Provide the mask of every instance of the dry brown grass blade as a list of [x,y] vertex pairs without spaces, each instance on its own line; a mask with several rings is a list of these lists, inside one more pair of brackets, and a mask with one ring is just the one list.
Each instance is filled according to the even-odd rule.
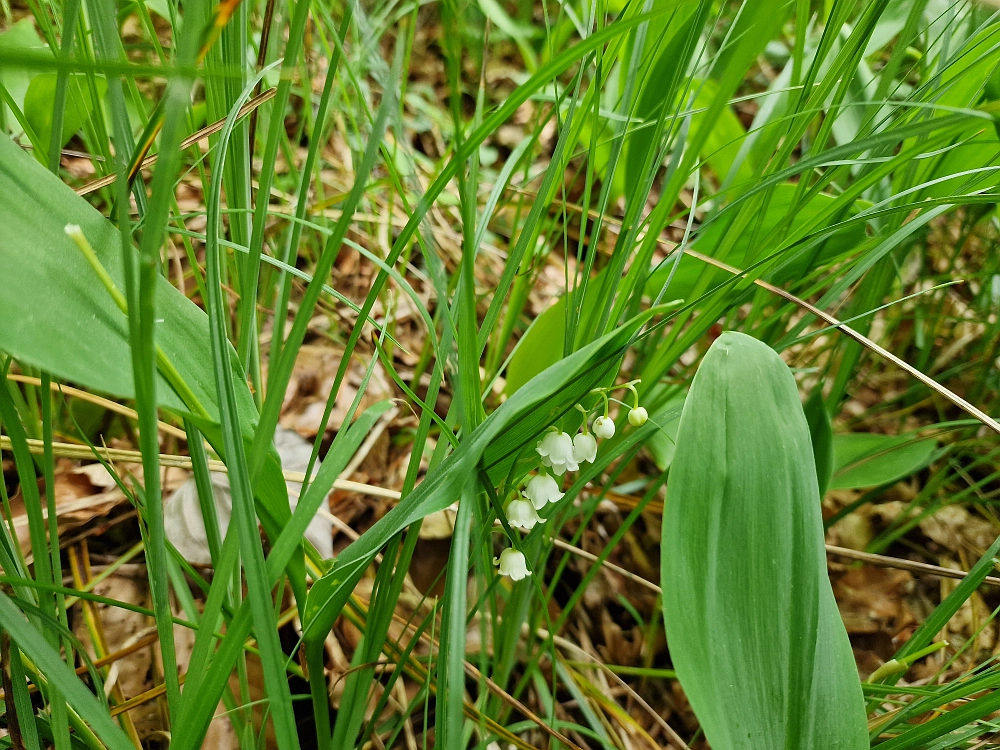
[[552,737],[570,748],[582,749],[563,734],[548,726],[545,722],[526,706],[508,693],[488,677],[482,674],[477,668],[466,660],[464,664],[466,673],[474,679],[482,681],[492,693],[540,727],[544,731]]
[[[1000,435],[1000,423],[975,406],[911,365],[831,315],[781,288],[760,279],[753,279],[754,284],[808,311],[829,325],[836,328],[852,339],[891,362],[929,388],[980,421]],[[685,254],[733,274],[746,277],[746,273],[725,263],[687,248]]]
[[[579,655],[583,660],[602,670],[624,689],[637,704],[643,707],[660,726],[675,745],[683,750],[691,750],[684,741],[662,716],[653,709],[636,691],[616,674],[598,658],[570,640],[556,634],[551,634],[543,628],[535,629],[535,636],[544,641],[551,637],[554,644],[561,648]],[[522,633],[528,633],[528,627],[526,622],[523,626]]]
[[[225,124],[225,117],[197,131],[183,140],[178,147],[182,150],[221,131]],[[248,101],[240,110],[237,117],[242,118],[254,111],[261,105],[275,96],[277,89],[271,88]],[[117,178],[117,172],[90,182],[76,189],[77,194],[83,196],[113,184]],[[138,169],[143,169],[152,165],[157,161],[158,155],[154,154],[143,159]]]
[[[155,632],[140,639],[124,648],[92,661],[93,668],[98,668],[109,665],[137,651],[154,643],[158,640],[158,636]],[[85,664],[75,669],[76,674],[82,676],[88,673],[90,667]],[[29,692],[37,692],[37,686],[33,684],[28,686]],[[0,701],[5,699],[4,693],[0,691]]]
[[[839,557],[867,563],[879,567],[899,569],[944,578],[960,580],[966,576],[965,572],[925,563],[865,552],[827,544],[826,549],[828,554]],[[603,566],[657,593],[662,593],[659,586],[639,576],[608,561],[603,561]],[[583,559],[597,563],[599,557],[559,539],[553,539],[553,545]],[[635,508],[640,499],[608,492],[607,497],[621,507],[629,509]],[[662,513],[662,503],[647,503],[647,510],[657,515]],[[995,586],[1000,586],[1000,577],[987,576],[983,582]]]
[[[127,712],[135,708],[159,697],[165,693],[166,689],[165,684],[160,684],[143,693],[137,695],[110,708],[110,715],[113,717],[120,715],[127,716]],[[179,684],[183,685],[186,678],[186,673],[179,675]]]
[[[165,693],[165,684],[161,684],[139,694],[116,706],[112,707],[110,715],[114,716],[126,712],[157,698]],[[279,629],[297,617],[297,610],[293,607],[284,611],[276,622]],[[253,647],[256,643],[255,638],[249,638],[245,641],[244,648]],[[187,673],[180,673],[178,677],[181,686],[185,682]],[[158,639],[157,635],[153,634],[153,639]],[[220,639],[223,635],[217,634]]]
[[[142,458],[139,451],[101,447],[95,446],[93,450],[88,446],[57,442],[52,442],[54,456],[83,459],[93,459],[95,451],[105,460],[111,463],[142,464]],[[334,482],[333,488],[346,491],[399,500],[401,494],[397,491],[348,480],[339,479]],[[161,454],[159,460],[163,467],[191,469],[192,463],[190,457],[166,454]],[[283,475],[286,481],[301,483],[305,477],[304,472],[284,471]],[[27,439],[30,452],[37,455],[43,454],[43,442],[39,440]],[[228,468],[222,461],[208,460],[210,471],[226,473]],[[0,435],[0,450],[13,450],[9,437]]]
[[[865,552],[828,544],[824,546],[828,554],[839,557],[867,563],[879,567],[899,569],[944,578],[960,580],[966,576],[965,572],[925,563]],[[638,583],[661,594],[660,587],[606,561],[604,565]],[[596,556],[559,540],[555,540],[555,545],[585,559],[596,561]],[[608,497],[622,507],[632,509],[638,502],[638,498],[608,493]],[[656,514],[662,513],[662,504],[649,503],[646,509]],[[987,576],[983,582],[995,586],[1000,586],[1000,577]]]
[[657,744],[643,727],[626,711],[614,700],[602,690],[600,686],[596,685],[574,669],[567,667],[567,671],[571,676],[585,695],[589,695],[591,699],[602,707],[607,715],[613,716],[622,728],[635,733],[648,745],[654,748],[658,748]]
[[[879,567],[893,568],[945,578],[960,580],[968,574],[962,571],[936,566],[931,564],[890,557],[827,544],[826,549],[828,554],[867,563]],[[1000,577],[987,576],[983,582],[995,586],[1000,586]]]
[[[83,600],[79,603],[83,607],[84,616],[96,657],[100,658],[107,657],[109,652],[99,611],[93,601]],[[83,591],[91,579],[89,552],[86,540],[81,540],[78,559],[76,547],[69,547],[67,551],[75,587]],[[142,744],[132,719],[126,714],[120,720],[123,728],[135,746],[141,750]],[[113,701],[112,716],[115,707],[127,702],[119,683],[116,679],[111,687]]]
[[[493,681],[481,674],[479,670],[468,661],[464,661],[465,672],[476,679],[481,679],[489,691],[526,717],[552,738],[564,744],[573,750],[583,750],[578,745],[561,733],[549,726],[538,716]],[[477,722],[485,719],[488,728],[495,733],[500,729],[504,739],[525,750],[533,747],[514,735],[508,732],[495,722],[479,713],[475,707],[467,701],[463,701],[463,710],[467,717]],[[436,694],[436,685],[424,666],[411,658],[407,658],[405,662],[401,665],[405,672],[422,684],[427,684],[429,690]],[[383,653],[396,665],[403,653],[392,639],[386,639],[382,649]],[[360,621],[361,617],[367,617],[369,602],[355,594],[350,602],[360,615],[356,627],[365,627]],[[393,612],[392,618],[408,632],[416,634],[417,626],[412,620]],[[419,633],[419,639],[434,650],[439,650],[439,642],[431,637],[425,630]]]
[[[50,381],[50,387],[53,392],[62,393],[103,407],[109,410],[135,420],[139,419],[137,413],[133,410],[116,402],[73,387]],[[34,377],[8,373],[6,377],[9,380],[39,387],[41,386],[41,380]],[[179,438],[186,440],[186,434],[183,430],[160,421],[158,425],[162,431]]]
[[[606,560],[601,562],[597,556],[558,538],[553,538],[552,542],[554,546],[576,556],[594,563],[599,563],[603,566],[632,581],[657,593],[661,593],[660,587],[644,578]],[[525,529],[518,529],[522,535],[526,535],[530,532]],[[494,525],[499,526],[501,525],[498,519]]]
[[[967,574],[960,570],[955,570],[930,564],[855,550],[827,544],[826,549],[828,554],[839,557],[867,563],[879,567],[899,569],[917,573],[921,573],[941,578],[960,580]],[[603,566],[656,593],[663,593],[658,585],[612,563],[604,561]],[[595,563],[599,562],[598,557],[559,539],[553,539],[553,545],[581,558]],[[987,576],[983,582],[995,586],[1000,586],[1000,577]]]
[[[975,406],[911,365],[842,322],[833,316],[781,288],[760,279],[751,279],[754,284],[806,310],[867,348],[885,358],[929,388],[980,421],[1000,435],[1000,423]],[[732,274],[746,278],[748,273],[716,259],[693,250],[686,248],[684,254]],[[564,201],[553,201],[553,205],[558,205],[572,211],[583,213],[584,207]],[[658,237],[657,243],[673,252],[678,248],[677,244]],[[603,221],[608,224],[621,227],[621,221],[612,217],[604,216]],[[537,198],[537,194],[524,189],[512,188],[520,193]],[[588,217],[594,218],[599,216],[594,210],[587,210]]]
[[[539,750],[536,747],[526,742],[492,719],[482,714],[468,701],[463,700],[463,712],[467,718],[478,724],[482,724],[486,730],[520,750]],[[436,683],[430,676],[426,669],[411,659],[407,659],[402,665],[404,672],[417,682],[427,685],[429,691],[433,694],[437,695]],[[567,746],[575,750],[583,750],[577,745],[567,740]],[[550,733],[556,731],[540,723],[540,728]]]

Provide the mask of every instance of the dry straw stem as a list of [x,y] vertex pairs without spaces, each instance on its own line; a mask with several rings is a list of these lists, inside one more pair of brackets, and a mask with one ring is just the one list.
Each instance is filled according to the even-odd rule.
[[[52,381],[49,386],[52,391],[75,397],[132,419],[137,420],[138,416],[136,411],[116,402],[79,389]],[[10,380],[38,387],[42,384],[40,379],[34,377],[9,373],[6,377]],[[175,437],[186,440],[187,436],[183,430],[160,421],[158,425],[160,430]]]
[[[799,306],[841,331],[849,337],[888,360],[928,387],[989,427],[1000,435],[1000,423],[975,406],[911,365],[831,315],[781,288],[760,279],[753,279],[754,284]],[[745,272],[715,259],[686,248],[685,254],[733,274],[745,277]]]
[[[839,557],[867,563],[875,566],[893,568],[945,578],[960,580],[965,578],[967,572],[936,566],[931,564],[884,556],[827,544],[826,549],[828,554]],[[995,586],[1000,586],[1000,578],[992,576],[986,576],[983,582]]]
[[[572,750],[582,750],[582,748],[560,732],[550,726],[520,701],[511,695],[491,679],[484,675],[467,660],[463,660],[464,669],[469,676],[476,680],[481,680],[490,692],[522,714],[552,738],[564,744]],[[409,633],[416,636],[434,652],[440,653],[440,642],[425,631],[419,631],[412,618],[405,618],[393,611],[392,618]],[[408,656],[400,665],[410,677],[426,683],[431,691],[436,692],[437,688],[422,665]],[[392,659],[401,655],[402,649],[396,646],[391,640],[386,640],[382,650],[393,665],[397,664]],[[355,594],[352,598],[355,606],[358,610],[367,614],[371,602]],[[468,701],[463,701],[466,715],[476,721],[479,717],[478,711]],[[525,748],[531,746],[518,740]]]
[[[139,639],[125,647],[100,658],[93,659],[91,663],[94,668],[99,668],[110,665],[123,658],[139,650],[155,643],[158,639],[158,635],[154,632]],[[89,673],[89,665],[85,664],[75,669],[77,675],[83,676]],[[39,688],[33,683],[28,686],[28,693],[35,693]],[[5,694],[0,690],[0,701],[4,700]]]
[[[118,716],[157,698],[166,692],[165,684],[161,683],[146,691],[130,698],[111,709],[111,716]],[[276,622],[279,628],[296,619],[297,611],[293,608],[289,608],[282,613]],[[256,645],[256,639],[248,638],[244,645],[245,648],[250,648]],[[178,675],[180,685],[184,683],[187,676],[186,672]],[[95,667],[99,661],[94,661]]]
[[[179,145],[179,149],[183,150],[219,132],[224,128],[226,119],[223,118],[197,131],[183,140]],[[239,111],[237,118],[242,118],[275,96],[277,89],[271,88],[249,100]],[[76,189],[76,193],[81,196],[86,195],[113,184],[117,178],[118,173],[114,172],[106,176],[90,182]],[[158,153],[144,158],[140,165],[140,169],[145,169],[154,164],[158,158]]]
[[[951,579],[963,579],[966,573],[938,566],[853,550],[826,544],[827,553],[883,567],[901,569]],[[141,452],[133,450],[83,446],[57,442],[52,442],[53,452],[56,456],[89,460],[96,453],[110,463],[141,464]],[[333,485],[334,489],[397,500],[402,496],[398,491],[344,479],[336,479]],[[606,560],[603,565],[613,571],[659,594],[661,587]],[[192,463],[190,457],[165,454],[160,454],[159,459],[163,467],[191,469]],[[554,545],[574,555],[593,562],[597,562],[597,556],[558,539],[553,539]],[[27,439],[28,447],[32,453],[39,455],[44,453],[44,441]],[[283,471],[284,479],[291,482],[302,482],[305,477],[303,472]],[[225,464],[218,460],[209,460],[209,470],[223,473],[228,471]],[[341,531],[356,537],[356,532],[330,513]],[[12,449],[10,438],[0,434],[0,451]],[[1000,578],[989,576],[983,582],[1000,587]]]
[[[52,442],[54,456],[82,459],[92,459],[97,455],[110,463],[142,464],[142,456],[140,451],[102,447],[92,447],[59,442]],[[332,486],[336,489],[392,499],[400,499],[400,492],[344,479],[337,479]],[[160,454],[159,459],[162,466],[172,468],[192,469],[192,462],[190,457],[166,454]],[[43,441],[28,438],[27,441],[30,452],[41,456],[44,452]],[[286,481],[300,483],[305,480],[305,472],[286,471],[282,472]],[[212,472],[229,473],[223,461],[210,459],[207,464]],[[0,450],[12,451],[12,445],[9,437],[0,435]]]
[[[691,750],[684,741],[659,713],[654,710],[633,688],[597,657],[571,641],[559,635],[551,634],[552,641],[557,646],[578,655],[584,660],[592,663],[595,668],[600,669],[628,693],[630,697],[646,710],[674,743],[684,750]],[[550,633],[542,627],[535,630],[536,637],[544,641],[550,637]],[[522,627],[522,633],[527,634],[529,626],[525,623]]]
[[[886,556],[825,544],[827,553],[834,556],[867,563],[878,567],[893,568],[945,578],[960,580],[965,577],[966,572],[951,569],[925,563]],[[605,560],[603,566],[658,594],[662,593],[661,587],[627,570]],[[574,555],[592,562],[599,562],[598,556],[558,539],[552,539],[553,545]],[[995,586],[1000,586],[1000,577],[987,576],[983,582]]]
[[[867,348],[885,358],[935,392],[980,421],[1000,435],[1000,423],[975,406],[911,365],[831,315],[783,289],[755,277],[752,282],[756,285],[806,310]],[[747,278],[747,272],[691,249],[685,247],[684,254],[737,276]],[[656,243],[666,248],[672,253],[677,251],[679,245],[659,237]],[[567,202],[559,202],[566,209],[581,213],[585,210],[580,205]],[[615,218],[606,216],[602,219],[609,224],[621,227],[621,221]],[[519,193],[537,198],[537,194],[523,189]],[[588,216],[597,217],[596,212],[588,210]]]

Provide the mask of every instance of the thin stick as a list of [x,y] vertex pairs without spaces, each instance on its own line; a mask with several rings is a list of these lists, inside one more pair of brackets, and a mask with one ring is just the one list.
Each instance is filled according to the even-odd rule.
[[[920,562],[890,557],[826,544],[826,552],[831,555],[863,562],[880,567],[892,568],[927,574],[939,577],[959,580],[964,579],[967,574],[965,571],[951,569]],[[987,576],[983,582],[995,586],[1000,586],[1000,577]]]
[[[182,150],[221,131],[225,125],[226,117],[197,131],[182,141],[178,148]],[[275,96],[277,89],[272,88],[249,100],[240,110],[237,117],[241,118],[254,111],[261,105]],[[117,173],[112,173],[99,179],[90,182],[76,189],[77,194],[83,196],[113,184],[117,178]],[[155,164],[159,156],[155,154],[145,158],[141,163],[140,170]]]
[[[888,360],[937,393],[1000,434],[1000,423],[964,399],[919,370],[831,315],[781,288],[760,279],[753,279],[754,284],[807,310],[828,324],[838,329],[849,337]],[[746,273],[725,263],[687,248],[685,254],[733,274],[746,277]]]
[[[869,563],[881,567],[893,568],[958,580],[965,578],[965,572],[919,562],[858,551],[826,544],[828,554]],[[402,496],[398,491],[344,479],[336,479],[333,485],[335,489],[391,499],[398,499]],[[96,452],[109,462],[141,464],[141,455],[139,451],[95,447]],[[90,447],[57,442],[52,444],[54,456],[86,459],[95,456]],[[660,587],[653,583],[612,563],[606,561],[602,564],[615,572],[657,593],[661,592]],[[160,463],[166,467],[190,469],[192,465],[190,457],[160,454]],[[552,542],[558,547],[589,561],[596,562],[597,556],[555,538]],[[284,480],[301,483],[304,479],[304,472],[283,471]],[[43,441],[27,439],[30,453],[39,454],[43,453]],[[208,460],[210,470],[223,473],[228,471],[223,461]],[[0,450],[12,450],[11,440],[6,436],[0,435]],[[995,586],[1000,586],[1000,578],[989,576],[983,582]],[[342,531],[347,531],[342,525],[337,524]]]
[[[134,420],[138,419],[137,413],[132,409],[116,402],[76,388],[51,381],[49,386],[52,391],[69,395],[105,408]],[[6,377],[10,380],[41,387],[41,380],[34,377],[8,373]],[[173,426],[160,421],[158,425],[161,430],[178,438],[186,440],[187,436],[185,432]]]
[[[94,458],[95,452],[110,463],[114,462],[134,464],[142,464],[141,452],[132,450],[96,447],[92,449],[88,446],[55,442],[51,444],[55,456],[83,459]],[[332,485],[336,489],[398,500],[401,496],[398,491],[344,479],[336,479]],[[159,459],[162,466],[175,468],[192,469],[192,463],[188,456],[160,454]],[[282,471],[286,481],[302,483],[305,477],[304,472]],[[29,449],[32,454],[43,454],[43,440],[27,439]],[[227,473],[228,469],[222,461],[209,459],[208,464],[211,471]],[[0,434],[0,450],[12,451],[11,438]]]

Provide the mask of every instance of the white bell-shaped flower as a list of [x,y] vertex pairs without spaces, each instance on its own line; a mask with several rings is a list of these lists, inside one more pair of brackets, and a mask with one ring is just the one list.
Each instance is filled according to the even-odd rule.
[[499,558],[494,557],[493,563],[499,566],[499,574],[509,576],[513,581],[518,581],[532,574],[527,568],[526,559],[522,553],[512,548],[507,548],[502,551]]
[[533,505],[529,500],[518,497],[510,501],[505,508],[505,513],[507,520],[511,527],[520,528],[529,530],[542,521]]
[[536,510],[539,510],[547,504],[561,500],[564,495],[560,490],[559,486],[555,479],[545,474],[539,474],[530,479],[523,491],[524,496],[528,499]]
[[591,433],[579,433],[574,437],[573,444],[574,457],[578,463],[588,462],[593,463],[596,458],[598,445],[596,439]]
[[608,417],[604,416],[600,416],[595,421],[593,425],[593,431],[596,436],[603,439],[609,439],[613,437],[615,433],[615,423]]
[[553,473],[560,476],[567,471],[576,471],[579,467],[573,453],[573,442],[571,437],[568,433],[557,431],[547,433],[537,444],[536,449],[540,456],[544,465],[552,468]]
[[628,414],[628,420],[631,425],[637,427],[642,426],[648,419],[648,412],[644,407],[638,406],[630,410]]

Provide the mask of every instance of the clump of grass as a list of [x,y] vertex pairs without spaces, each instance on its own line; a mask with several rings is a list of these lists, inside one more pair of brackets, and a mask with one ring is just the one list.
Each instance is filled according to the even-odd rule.
[[[622,566],[621,544],[658,535],[679,417],[696,369],[722,329],[744,332],[782,354],[804,396],[817,486],[863,489],[852,504],[828,507],[830,524],[879,501],[900,478],[914,478],[915,496],[867,545],[870,553],[931,555],[918,532],[921,521],[958,502],[993,520],[999,281],[996,257],[998,19],[987,5],[939,0],[904,3],[791,2],[511,3],[205,3],[34,2],[4,6],[0,37],[0,158],[1,421],[10,487],[21,487],[28,537],[19,541],[5,484],[0,619],[6,726],[15,747],[128,747],[140,740],[121,696],[105,693],[106,665],[95,666],[72,627],[86,601],[104,601],[63,580],[69,567],[56,524],[56,457],[90,455],[109,464],[134,509],[149,584],[163,684],[138,702],[159,701],[172,747],[200,748],[222,702],[242,747],[482,746],[697,746],[698,725],[674,700],[658,599],[627,590],[611,603],[644,639],[635,664],[600,664],[590,647],[585,599],[605,574],[655,592],[658,583]],[[993,732],[995,666],[970,644],[930,645],[989,575],[999,542],[967,553],[970,573],[940,601],[874,682],[864,684],[871,744],[889,749],[971,747]],[[389,404],[364,401],[374,371],[384,372],[413,420],[389,429],[407,464],[394,507],[328,561],[303,540],[304,530]],[[330,446],[317,439],[297,509],[291,511],[273,438],[303,345],[321,338],[341,352],[320,424],[346,402],[351,405]],[[180,463],[193,469],[207,526],[212,572],[194,570],[167,541],[160,470]],[[603,437],[593,461],[576,461],[534,519],[503,510],[534,475],[569,466],[536,450],[549,429]],[[454,520],[448,557],[433,597],[412,588],[423,520],[442,512]],[[89,430],[57,389],[63,383],[111,398],[118,415]],[[234,496],[230,534],[215,525],[209,471],[225,464]],[[344,621],[361,633],[341,680],[324,643]],[[522,558],[528,577],[499,577],[492,559],[507,547]],[[184,668],[174,645],[178,603],[195,639]],[[900,683],[914,663],[942,665],[936,679],[918,687]],[[843,460],[846,433],[866,433],[879,447]],[[264,700],[253,713],[251,664],[260,662]],[[102,453],[108,436],[124,439],[139,453]],[[70,224],[93,252],[88,260],[63,229]],[[364,363],[362,383],[350,382],[352,361]],[[717,471],[717,456],[704,452],[704,472]]]

